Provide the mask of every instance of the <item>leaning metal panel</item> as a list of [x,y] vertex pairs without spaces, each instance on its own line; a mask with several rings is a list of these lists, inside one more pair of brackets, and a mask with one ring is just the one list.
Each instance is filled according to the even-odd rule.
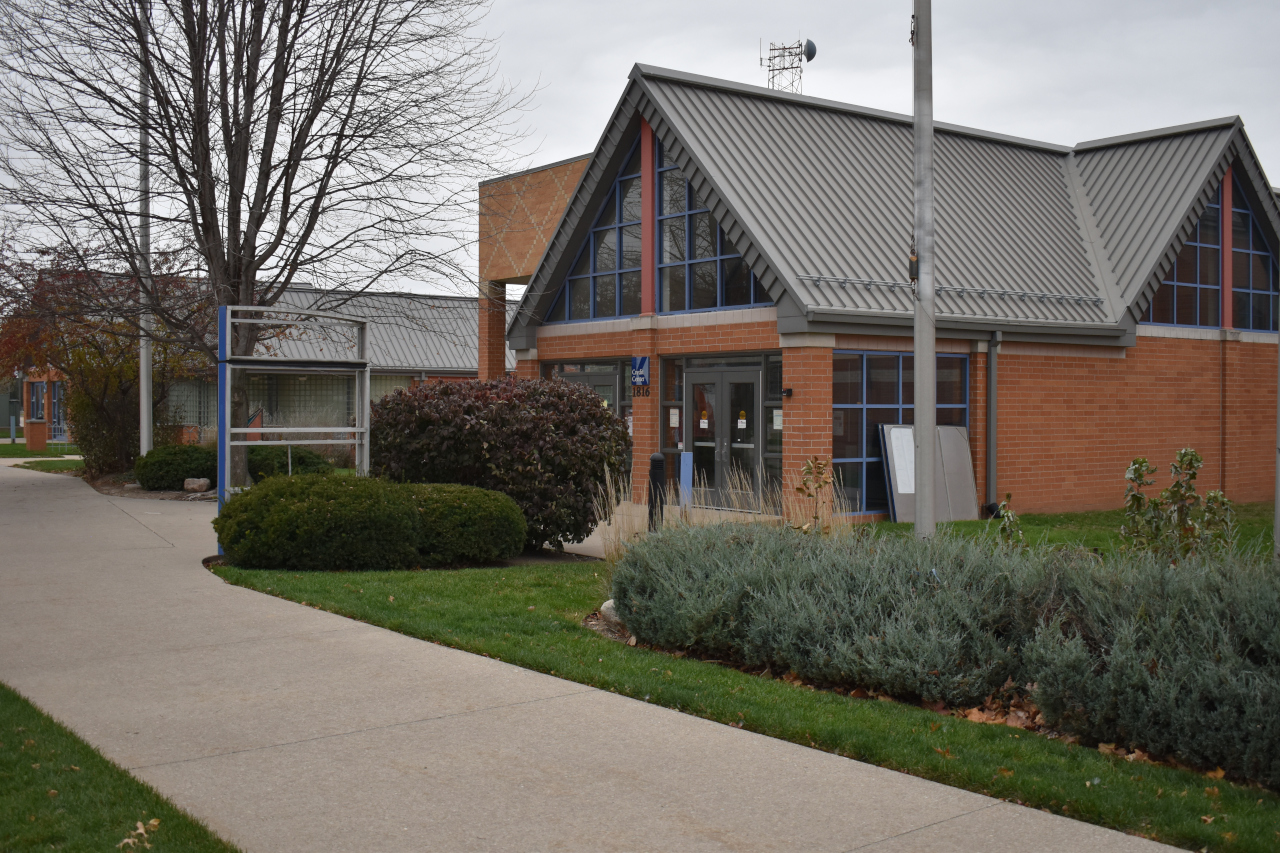
[[[330,313],[269,307],[222,306],[219,310],[218,385],[218,480],[219,508],[230,496],[250,486],[247,456],[249,448],[262,446],[313,447],[331,455],[349,447],[349,460],[358,475],[367,475],[369,467],[370,372],[368,323],[365,319]],[[244,398],[238,416],[234,417],[233,394],[238,387]],[[293,452],[289,451],[287,467],[291,472]]]

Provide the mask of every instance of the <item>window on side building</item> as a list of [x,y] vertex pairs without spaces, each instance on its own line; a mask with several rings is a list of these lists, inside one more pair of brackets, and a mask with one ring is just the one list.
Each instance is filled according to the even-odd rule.
[[1220,313],[1221,296],[1220,281],[1221,260],[1220,189],[1206,208],[1197,225],[1167,272],[1146,313],[1145,322],[1154,324],[1219,328],[1221,324]]
[[546,317],[548,322],[596,319],[639,315],[641,308],[641,162],[639,139],[633,144],[585,242],[580,248],[569,275]]
[[770,305],[772,301],[702,200],[660,144],[657,148],[658,166],[656,173],[658,209],[657,246],[658,259],[657,310],[664,313]]
[[1267,243],[1249,206],[1243,190],[1238,181],[1234,184],[1232,196],[1232,318],[1234,328],[1261,331],[1277,331],[1277,292],[1280,288],[1276,256]]
[[[889,508],[879,427],[888,424],[911,424],[914,419],[913,355],[903,353],[836,351],[833,356],[832,460],[847,501],[853,511],[881,512]],[[937,360],[937,424],[968,427],[968,357],[961,355],[938,355]]]

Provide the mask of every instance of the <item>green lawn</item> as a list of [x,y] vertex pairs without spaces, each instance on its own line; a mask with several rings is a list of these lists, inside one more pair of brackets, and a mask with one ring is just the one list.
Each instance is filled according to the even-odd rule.
[[0,446],[0,458],[55,458],[67,455],[73,455],[78,453],[78,448],[71,446],[51,447],[44,451],[30,451],[25,444],[10,444],[4,441]]
[[[0,427],[0,439],[7,440],[10,438],[9,429],[7,425]],[[24,437],[24,428],[19,426],[16,430],[16,437],[20,438]]]
[[[1124,521],[1123,510],[1113,510],[1063,514],[1028,514],[1019,516],[1020,523],[1028,542],[1047,544],[1078,544],[1104,551],[1116,550],[1122,543],[1119,530]],[[1236,504],[1236,522],[1239,529],[1239,545],[1248,548],[1260,547],[1269,549],[1272,544],[1273,502]],[[995,537],[999,521],[954,522],[940,525],[968,535]],[[882,522],[877,527],[888,532],[908,533],[914,525]]]
[[581,626],[581,620],[608,596],[605,563],[559,562],[509,567],[420,572],[348,573],[292,573],[215,568],[226,581],[415,636],[721,722],[949,784],[1194,849],[1272,851],[1280,844],[1280,797],[1271,792],[1212,780],[1193,772],[1129,762],[1001,726],[975,724],[903,704],[847,698],[741,672],[731,668],[610,641]]
[[34,460],[18,464],[12,467],[49,473],[57,473],[76,472],[84,469],[84,460],[56,459],[34,459]]
[[[7,852],[45,850],[80,851],[113,851],[139,824],[158,819],[160,824],[146,838],[155,853],[167,851],[234,853],[238,849],[214,836],[209,830],[103,756],[5,685],[0,684],[0,806],[0,849]],[[134,846],[125,845],[124,849],[145,850],[141,837]]]

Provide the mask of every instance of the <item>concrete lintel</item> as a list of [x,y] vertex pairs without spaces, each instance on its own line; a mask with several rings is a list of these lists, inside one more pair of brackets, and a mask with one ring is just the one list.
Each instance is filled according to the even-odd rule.
[[781,348],[813,347],[835,349],[836,334],[806,332],[799,333],[787,333],[779,334],[779,344]]
[[1144,337],[1195,340],[1216,340],[1277,345],[1278,341],[1276,333],[1232,329],[1194,328],[1143,324],[1137,327],[1137,337]]
[[519,349],[515,350],[517,361],[536,361],[538,358],[537,348],[528,348],[526,349]]

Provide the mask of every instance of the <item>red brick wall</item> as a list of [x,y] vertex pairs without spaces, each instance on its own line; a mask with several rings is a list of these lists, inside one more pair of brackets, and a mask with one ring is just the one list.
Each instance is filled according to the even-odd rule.
[[[1088,357],[1088,348],[1003,344],[999,360],[999,490],[1013,493],[1015,507],[1024,512],[1050,512],[1116,508],[1122,504],[1125,485],[1122,474],[1135,456],[1145,456],[1158,470],[1156,489],[1168,484],[1168,467],[1178,449],[1192,446],[1206,459],[1198,483],[1202,491],[1224,487],[1229,497],[1239,502],[1266,501],[1273,496],[1276,395],[1276,345],[1266,344],[1139,337],[1137,346],[1127,349],[1124,358]],[[971,394],[971,415],[977,415],[976,394]]]
[[783,448],[783,487],[789,490],[807,458],[817,456],[829,460],[832,452],[832,394],[833,368],[832,349],[823,347],[797,347],[782,349],[783,389],[792,389],[792,396],[783,400],[784,443]]

